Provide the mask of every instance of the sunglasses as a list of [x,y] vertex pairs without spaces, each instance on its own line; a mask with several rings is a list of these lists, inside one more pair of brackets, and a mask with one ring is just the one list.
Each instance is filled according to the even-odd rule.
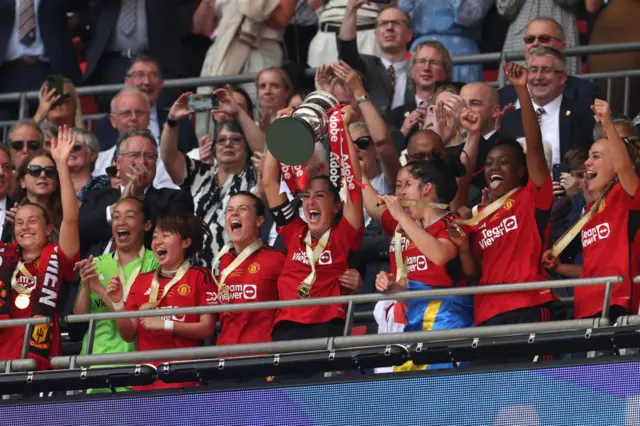
[[525,44],[533,44],[536,40],[536,38],[539,42],[544,44],[549,43],[553,40],[560,42],[563,42],[560,39],[549,35],[541,34],[543,35],[529,35],[524,37],[523,39]]
[[354,143],[358,148],[363,150],[367,148],[372,141],[372,138],[368,136],[363,136],[353,141]]
[[117,172],[117,168],[114,164],[114,166],[110,166],[105,169],[108,176],[112,178],[116,177],[118,170]]
[[31,165],[27,167],[27,172],[30,176],[35,177],[40,177],[44,171],[44,175],[49,178],[55,178],[57,175],[57,171],[56,167],[52,166],[43,167],[36,165]]
[[19,141],[12,141],[10,145],[13,150],[20,151],[24,149],[25,143],[29,151],[35,151],[39,149],[40,147],[40,141],[36,140],[29,140],[23,141],[17,140]]

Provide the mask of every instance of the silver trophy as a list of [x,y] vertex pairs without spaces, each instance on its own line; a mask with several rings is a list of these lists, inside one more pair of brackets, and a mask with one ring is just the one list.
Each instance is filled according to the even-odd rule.
[[297,108],[290,117],[282,117],[275,120],[269,125],[266,131],[266,140],[267,146],[272,155],[283,164],[290,165],[303,165],[313,156],[315,142],[320,141],[327,132],[329,119],[327,112],[340,103],[332,94],[322,91],[316,91],[309,94],[304,100],[301,106]]

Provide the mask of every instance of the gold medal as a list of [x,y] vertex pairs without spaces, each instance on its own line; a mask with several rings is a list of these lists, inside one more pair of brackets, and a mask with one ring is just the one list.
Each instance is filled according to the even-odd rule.
[[310,285],[303,283],[298,287],[297,292],[299,297],[303,299],[306,299],[310,297],[311,287]]
[[15,306],[19,309],[23,310],[27,308],[30,304],[30,298],[28,294],[18,294],[18,295],[15,300]]
[[145,303],[139,307],[139,310],[148,310],[153,309],[158,306],[159,302],[149,302]]

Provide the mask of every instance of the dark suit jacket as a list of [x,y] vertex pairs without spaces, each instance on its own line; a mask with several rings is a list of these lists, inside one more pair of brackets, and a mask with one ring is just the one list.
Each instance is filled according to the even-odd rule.
[[[561,159],[570,148],[589,148],[592,142],[592,133],[595,122],[593,113],[590,109],[590,105],[564,96],[560,108],[559,117],[560,153]],[[515,111],[511,111],[505,115],[500,128],[500,132],[503,137],[512,138],[524,137],[520,110]]]
[[[86,200],[80,208],[79,225],[81,248],[81,253],[86,253],[92,247],[105,244],[112,236],[111,225],[107,222],[106,213],[106,208],[116,202],[121,196],[120,190],[112,188],[107,188],[102,190],[90,191],[86,196]],[[190,193],[186,191],[163,188],[158,190],[151,186],[145,195],[144,206],[149,218],[154,224],[159,215],[169,213],[194,213],[194,204]],[[149,246],[150,240],[149,232],[144,242]]]
[[[13,224],[7,221],[5,215],[5,221],[4,221],[2,233],[0,239],[4,243],[9,243],[13,241]],[[7,197],[6,208],[8,210],[15,206],[16,202]]]
[[[147,33],[148,41],[148,53],[157,60],[163,73],[172,76],[186,76],[186,71],[184,65],[182,39],[187,36],[191,28],[192,18],[199,1],[195,0],[155,0],[146,2]],[[118,0],[102,0],[97,2],[91,10],[92,22],[92,40],[86,53],[87,63],[84,79],[89,79],[107,48],[113,31],[116,26],[122,2]]]
[[[360,55],[358,51],[356,40],[345,41],[337,38],[337,43],[339,59],[344,61],[353,68],[358,71],[364,76],[363,83],[373,103],[383,117],[390,111],[393,99],[391,83],[387,70],[379,57],[368,55]],[[411,76],[407,76],[407,88],[405,92],[405,104],[412,103],[415,105],[415,95],[408,84]]]
[[[584,102],[592,105],[594,101],[599,95],[598,88],[596,84],[586,79],[582,79],[572,76],[567,76],[567,80],[564,88],[563,95],[574,100]],[[502,108],[508,104],[516,104],[517,96],[512,85],[508,85],[499,90],[500,104]]]
[[408,99],[405,96],[405,104],[389,111],[384,118],[386,123],[393,127],[397,129],[401,129],[407,114],[413,112],[417,107],[415,100],[415,95]]
[[[45,55],[48,59],[53,73],[64,75],[78,85],[81,80],[81,74],[76,53],[72,41],[71,35],[68,29],[66,13],[76,9],[76,5],[81,2],[77,0],[41,0],[37,11],[39,28],[45,50]],[[0,64],[3,60],[15,23],[15,0],[0,0],[0,54]]]
[[[107,150],[116,145],[119,135],[117,130],[113,128],[108,114],[95,122],[95,128],[94,133],[98,139],[101,151]],[[180,151],[186,154],[192,149],[198,147],[198,141],[194,129],[193,121],[186,119],[179,122],[179,142],[178,147]],[[167,118],[168,112],[158,107],[158,119],[161,133]]]

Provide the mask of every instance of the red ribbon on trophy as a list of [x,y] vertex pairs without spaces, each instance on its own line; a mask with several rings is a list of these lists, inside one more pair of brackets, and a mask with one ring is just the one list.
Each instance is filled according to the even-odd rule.
[[361,193],[358,188],[359,184],[354,177],[353,170],[352,160],[349,154],[349,145],[347,140],[345,127],[342,118],[341,111],[344,105],[338,105],[330,109],[327,113],[329,117],[328,132],[330,144],[330,157],[329,161],[330,175],[331,182],[340,190],[343,184],[347,186],[350,201],[360,202]]

